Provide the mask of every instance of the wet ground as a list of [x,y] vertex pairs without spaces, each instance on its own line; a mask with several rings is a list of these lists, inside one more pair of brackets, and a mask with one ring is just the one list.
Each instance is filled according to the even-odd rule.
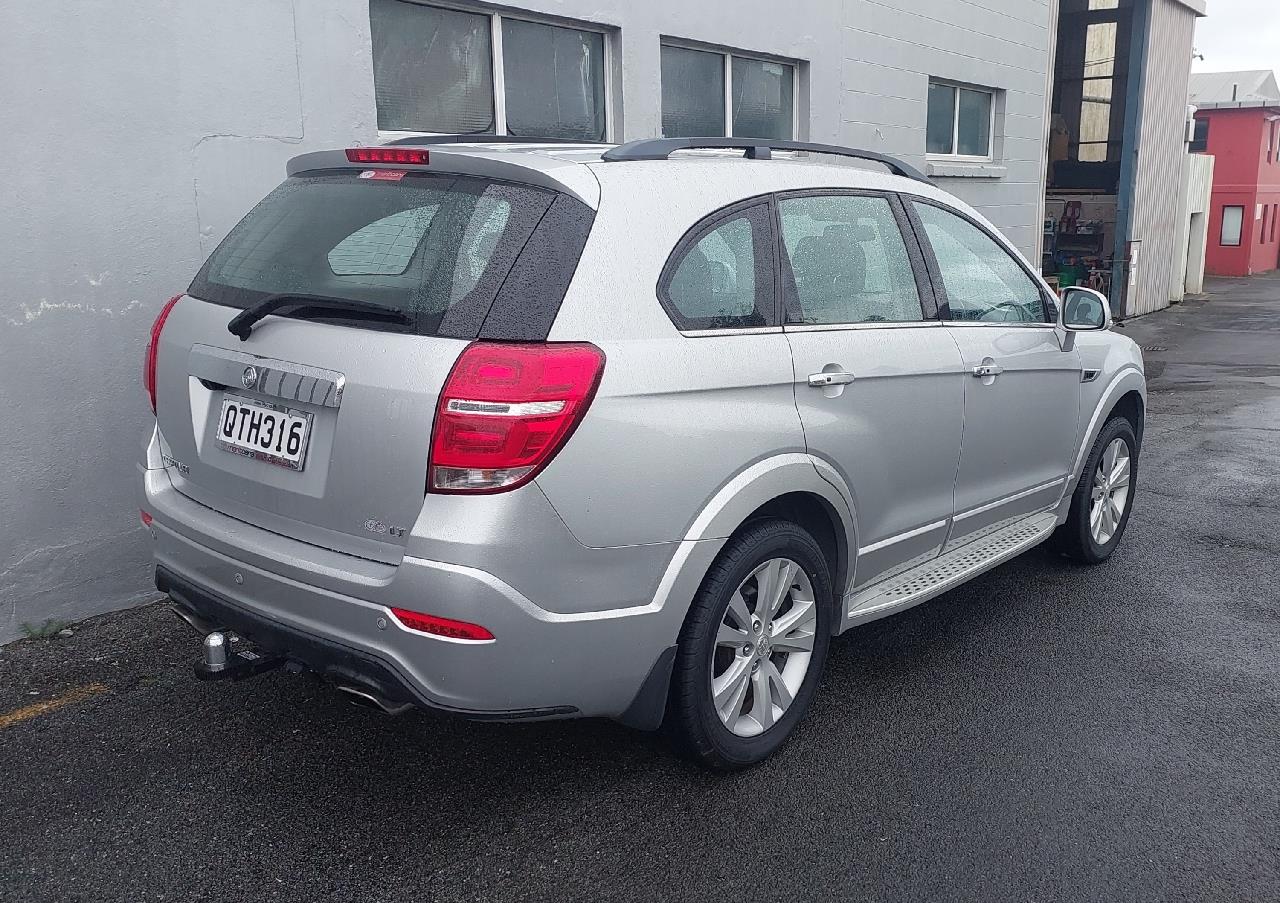
[[1277,900],[1280,891],[1280,277],[1211,281],[1209,297],[1128,324],[1128,334],[1149,349],[1150,409],[1135,509],[1125,541],[1109,563],[1086,570],[1038,549],[935,601],[836,639],[814,710],[783,752],[757,770],[731,777],[712,777],[672,757],[661,740],[600,721],[503,727],[414,716],[390,719],[353,707],[311,679],[278,672],[235,686],[201,684],[191,677],[195,635],[158,605],[77,624],[72,635],[0,647],[0,900],[769,900],[829,897],[872,900]]

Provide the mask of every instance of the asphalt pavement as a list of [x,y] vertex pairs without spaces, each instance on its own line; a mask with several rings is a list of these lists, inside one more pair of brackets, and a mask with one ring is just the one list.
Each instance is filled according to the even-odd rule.
[[239,685],[199,684],[190,673],[198,638],[158,605],[84,621],[70,635],[0,647],[0,901],[806,900],[1231,901],[1280,899],[1280,276],[1211,281],[1208,296],[1128,324],[1128,333],[1147,348],[1150,408],[1134,513],[1117,555],[1099,568],[1083,568],[1038,549],[928,604],[837,638],[813,709],[787,748],[761,767],[732,777],[711,776],[673,757],[660,737],[597,721],[531,725],[478,724],[417,715],[392,719],[356,708],[311,678],[278,672]]

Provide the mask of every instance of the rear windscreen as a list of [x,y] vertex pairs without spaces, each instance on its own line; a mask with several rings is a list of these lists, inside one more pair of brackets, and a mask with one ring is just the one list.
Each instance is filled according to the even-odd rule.
[[301,294],[368,302],[403,311],[412,318],[412,325],[352,319],[314,309],[305,312],[309,319],[328,320],[358,327],[475,338],[515,261],[557,195],[541,189],[473,177],[377,170],[306,174],[292,177],[267,196],[236,226],[207,261],[187,292],[191,297],[242,309],[276,293]]

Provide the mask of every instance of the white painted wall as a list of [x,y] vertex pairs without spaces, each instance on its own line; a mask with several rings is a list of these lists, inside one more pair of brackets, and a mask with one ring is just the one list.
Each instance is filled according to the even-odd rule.
[[370,138],[375,128],[367,11],[353,0],[306,0],[295,7],[285,0],[74,2],[70,0],[8,0],[0,5],[0,153],[7,162],[0,195],[0,458],[6,463],[0,493],[0,641],[20,635],[22,623],[67,618],[116,607],[153,593],[135,496],[140,439],[151,415],[140,379],[145,337],[158,307],[186,286],[206,254],[247,208],[282,178],[285,159],[301,151]]
[[[0,194],[0,455],[7,464],[0,493],[0,642],[20,634],[21,623],[72,618],[150,596],[147,550],[137,519],[135,459],[150,415],[140,381],[141,358],[150,321],[166,299],[186,286],[201,262],[238,218],[283,176],[285,159],[302,151],[376,141],[367,0],[222,0],[218,2],[7,0],[0,5],[0,151],[8,164]],[[1002,93],[996,165],[981,177],[939,180],[982,210],[1029,255],[1035,255],[1042,188],[1045,91],[1052,28],[1048,0],[798,0],[787,5],[765,0],[649,0],[526,0],[520,8],[614,27],[621,88],[621,137],[646,137],[660,133],[659,39],[664,35],[802,60],[802,136],[897,154],[923,166],[926,86],[930,75],[999,89]]]
[[1183,205],[1177,249],[1173,263],[1170,296],[1171,303],[1181,302],[1186,294],[1200,294],[1203,290],[1215,157],[1202,154],[1186,154],[1183,165],[1182,191]]

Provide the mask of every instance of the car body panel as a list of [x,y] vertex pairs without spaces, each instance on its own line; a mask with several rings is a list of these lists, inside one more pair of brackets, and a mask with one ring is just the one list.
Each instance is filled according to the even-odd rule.
[[[810,453],[828,460],[851,490],[861,529],[853,586],[868,583],[942,546],[950,519],[963,422],[965,388],[959,352],[938,323],[891,326],[868,324],[855,328],[788,330],[798,374],[794,389]],[[854,375],[846,386],[812,387],[806,377],[837,369]]]
[[[1054,327],[1017,324],[948,324],[945,329],[959,347],[965,371],[963,452],[955,482],[954,521],[948,541],[954,543],[993,524],[1046,509],[1059,499],[1073,458],[1078,430],[1081,378],[1080,355],[1073,349],[1065,352]],[[991,362],[1004,369],[997,376],[975,377],[972,369]]]
[[[593,225],[546,340],[592,342],[606,354],[604,373],[585,420],[537,478],[513,491],[475,497],[426,493],[426,460],[438,388],[466,343],[269,316],[244,344],[225,332],[234,310],[185,298],[160,338],[159,424],[146,439],[140,471],[143,509],[151,515],[156,560],[166,571],[274,622],[358,649],[404,674],[428,705],[476,714],[534,709],[622,718],[654,682],[710,566],[751,513],[784,495],[802,493],[819,501],[837,536],[837,590],[848,600],[871,597],[875,585],[915,568],[991,524],[1048,509],[1064,520],[1084,458],[1112,407],[1129,391],[1145,397],[1141,355],[1131,340],[1110,331],[1066,336],[1061,329],[955,328],[936,322],[906,328],[680,331],[655,298],[659,275],[682,234],[722,207],[778,192],[849,188],[922,197],[985,220],[935,186],[870,170],[778,155],[771,162],[701,152],[665,161],[599,163],[600,146],[432,148],[430,168],[520,181],[570,194],[596,210]],[[270,371],[341,375],[342,402],[314,404],[316,470],[262,472],[209,444],[207,428],[217,402],[216,373],[240,367],[247,353]],[[388,615],[395,606],[485,625],[494,641],[470,644],[409,631]],[[833,399],[806,378],[830,363],[844,364],[857,379]],[[342,150],[296,157],[289,172],[349,166]],[[966,369],[997,353],[1006,366],[992,393]],[[256,388],[265,400],[287,394],[283,384]],[[844,612],[839,628],[858,621]]]
[[[237,310],[188,297],[176,304],[162,333],[158,359],[157,419],[173,462],[172,477],[178,490],[204,505],[250,523],[330,549],[393,564],[403,555],[406,533],[421,511],[431,427],[440,388],[467,342],[461,340],[383,332],[270,316],[242,343],[225,328]],[[223,399],[232,396],[307,412],[313,419],[304,469],[295,470],[228,452],[215,441]],[[304,372],[328,372],[342,383],[341,394],[307,392],[300,398],[281,397],[282,386],[302,381]],[[237,380],[229,385],[210,382],[216,364]],[[239,380],[251,371],[255,374],[248,387]]]

